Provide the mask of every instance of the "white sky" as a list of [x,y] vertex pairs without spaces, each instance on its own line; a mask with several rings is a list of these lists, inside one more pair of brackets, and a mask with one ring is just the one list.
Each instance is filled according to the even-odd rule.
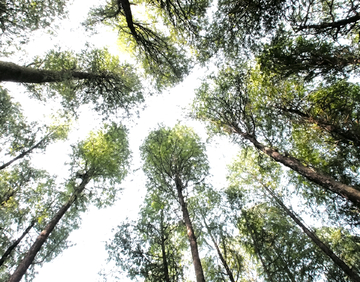
[[[121,186],[124,190],[121,200],[109,208],[100,210],[91,207],[84,215],[81,227],[70,235],[69,240],[77,245],[66,250],[51,262],[37,269],[39,273],[33,282],[76,282],[81,281],[94,282],[100,280],[98,273],[106,263],[107,254],[105,250],[104,242],[110,238],[112,228],[117,226],[125,217],[137,214],[137,209],[145,193],[145,178],[139,169],[135,174],[130,175]],[[205,139],[206,135],[205,130],[199,122],[185,120],[183,108],[191,102],[194,96],[194,89],[201,84],[197,76],[205,73],[201,70],[196,70],[185,81],[176,87],[160,95],[147,98],[146,102],[147,108],[140,113],[140,118],[135,120],[129,132],[130,145],[133,153],[132,171],[141,167],[138,148],[150,131],[156,127],[159,122],[169,126],[173,126],[179,121],[183,124],[194,127],[196,132]],[[100,2],[93,0],[89,1],[75,0],[71,8],[70,19],[61,24],[61,29],[57,30],[59,37],[50,39],[43,35],[35,36],[27,49],[30,56],[42,54],[52,46],[58,45],[65,49],[81,49],[86,41],[91,41],[99,47],[107,45],[112,52],[118,52],[115,44],[116,38],[116,33],[103,32],[91,38],[87,38],[77,28],[86,15],[89,7]],[[69,144],[73,143],[80,138],[86,138],[88,131],[98,124],[85,110],[70,136],[70,141],[61,144],[50,145],[45,154],[37,156],[36,161],[51,173],[62,175],[66,177],[66,169],[63,165],[70,151]],[[227,141],[218,141],[207,146],[210,164],[212,164],[213,183],[215,187],[224,185],[226,166],[237,153],[238,148]],[[27,98],[25,93],[17,91],[15,97],[23,106],[27,113],[36,119],[42,119],[43,113],[49,112],[51,107],[40,105],[35,101]],[[9,90],[13,89],[12,84],[6,84]]]

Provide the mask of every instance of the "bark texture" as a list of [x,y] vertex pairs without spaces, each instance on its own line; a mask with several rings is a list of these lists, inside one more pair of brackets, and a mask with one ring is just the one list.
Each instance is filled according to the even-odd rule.
[[196,278],[196,282],[205,282],[205,280],[199,254],[198,249],[196,237],[194,233],[193,227],[190,218],[185,200],[182,192],[184,187],[180,178],[176,176],[176,186],[178,195],[178,199],[180,203],[183,215],[183,217],[187,230],[187,234],[189,239],[192,256],[195,272]]
[[11,62],[0,61],[0,81],[5,81],[23,83],[33,83],[62,82],[68,80],[79,80],[90,79],[103,78],[102,76],[97,74],[78,71],[68,70],[60,71],[44,70],[21,66]]
[[309,180],[339,195],[344,198],[349,200],[356,206],[360,209],[360,191],[352,187],[339,182],[329,176],[319,172],[314,169],[304,165],[296,158],[279,153],[275,148],[267,147],[259,142],[257,140],[253,135],[243,132],[235,126],[233,128],[236,133],[240,135],[245,139],[251,142],[256,148],[264,153],[269,156],[276,161],[292,169],[300,174]]

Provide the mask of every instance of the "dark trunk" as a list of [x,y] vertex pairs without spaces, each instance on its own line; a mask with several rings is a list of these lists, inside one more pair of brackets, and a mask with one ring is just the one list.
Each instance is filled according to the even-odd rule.
[[176,177],[176,187],[178,195],[178,199],[180,203],[183,215],[183,217],[187,230],[187,234],[189,239],[192,256],[195,271],[196,279],[197,282],[205,282],[205,280],[201,263],[196,239],[192,225],[184,198],[182,193],[183,187],[184,189],[182,182],[180,178]]
[[0,259],[0,266],[4,263],[7,258],[12,252],[19,244],[21,241],[29,232],[35,224],[36,222],[34,219],[31,223],[17,240],[12,243],[5,252]]
[[82,181],[75,191],[66,204],[64,204],[54,216],[37,238],[22,261],[20,263],[15,271],[11,276],[8,282],[19,282],[22,278],[22,277],[26,272],[29,267],[32,263],[36,255],[40,250],[42,246],[45,242],[57,224],[61,219],[66,212],[71,206],[82,192],[91,179],[87,174],[82,180]]
[[283,203],[275,194],[272,190],[265,185],[262,185],[266,190],[275,200],[280,207],[285,211],[287,215],[291,217],[295,222],[313,242],[341,269],[342,269],[351,280],[355,282],[360,282],[360,276],[356,273],[342,260],[335,254],[334,254],[332,250],[317,237],[316,234],[311,231],[300,221],[295,214],[286,207]]
[[103,76],[91,73],[69,70],[62,71],[42,70],[22,66],[9,62],[0,61],[0,81],[4,81],[24,83],[32,83],[63,82],[69,80],[76,80],[95,79],[106,78]]
[[165,280],[166,282],[170,282],[170,280],[168,268],[167,256],[165,242],[166,242],[166,238],[164,234],[165,233],[165,229],[163,221],[163,210],[161,210],[161,222],[160,226],[161,230],[161,244],[162,256],[164,272]]
[[327,175],[321,173],[312,168],[306,166],[302,164],[299,160],[295,158],[290,156],[286,156],[280,153],[276,150],[270,147],[267,147],[262,144],[253,136],[247,133],[244,133],[235,126],[233,128],[237,134],[241,135],[245,139],[250,141],[256,148],[264,153],[269,156],[276,161],[288,167],[297,172],[309,180],[321,186],[326,189],[338,194],[342,197],[351,201],[355,206],[360,207],[360,191],[352,187],[339,182]]
[[324,29],[337,29],[341,27],[349,24],[353,24],[360,20],[360,13],[358,13],[354,16],[350,17],[346,19],[343,19],[341,20],[328,23],[324,23],[315,25],[304,25],[299,27],[299,30],[310,29],[320,30],[319,31],[319,32]]
[[228,276],[230,281],[233,282],[235,282],[235,280],[231,271],[226,261],[226,260],[222,254],[222,253],[216,241],[211,232],[211,230],[207,224],[206,221],[205,217],[202,214],[204,224],[213,243],[220,259],[226,271],[227,276]]
[[21,153],[17,156],[11,160],[6,163],[5,163],[0,166],[0,170],[1,170],[9,166],[14,162],[24,157],[30,153],[35,149],[39,147],[39,146],[50,136],[48,135],[43,138],[37,143],[33,146],[27,150]]

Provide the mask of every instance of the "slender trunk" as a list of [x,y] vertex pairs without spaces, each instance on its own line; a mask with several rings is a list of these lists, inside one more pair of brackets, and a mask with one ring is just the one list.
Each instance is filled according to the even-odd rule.
[[165,244],[166,239],[164,235],[165,231],[165,229],[163,221],[163,210],[161,210],[161,221],[160,225],[161,231],[161,245],[162,255],[163,265],[165,280],[166,282],[170,282],[170,280],[168,268],[167,255],[166,251]]
[[285,211],[287,215],[291,217],[295,222],[313,242],[341,269],[342,269],[351,280],[355,282],[360,282],[360,276],[355,272],[342,260],[325,244],[318,238],[316,234],[309,230],[297,217],[291,210],[286,207],[283,203],[275,194],[270,188],[265,185],[262,185],[266,190],[275,200],[280,207]]
[[0,166],[0,170],[1,170],[9,166],[14,162],[24,157],[29,154],[35,149],[39,147],[49,136],[50,135],[47,135],[43,138],[37,143],[33,146],[27,150],[21,153],[17,156],[11,160],[6,163],[5,163]]
[[29,232],[35,224],[36,222],[34,219],[31,223],[17,240],[14,241],[7,249],[0,259],[0,266],[4,263],[7,258],[17,246],[18,246],[21,241]]
[[226,273],[229,278],[231,282],[235,282],[235,280],[231,271],[226,261],[226,260],[222,254],[220,249],[216,241],[211,232],[211,230],[207,224],[206,221],[205,217],[201,214],[202,218],[203,216],[203,221],[206,228],[215,247],[219,257],[226,271]]
[[94,79],[105,78],[105,76],[100,75],[92,73],[70,70],[61,71],[45,70],[38,69],[27,67],[22,66],[9,62],[0,61],[0,81],[4,81],[24,83],[35,83],[58,82],[63,82],[67,80],[75,80]]
[[203,271],[201,263],[196,239],[188,211],[182,192],[183,188],[184,188],[180,178],[176,177],[175,181],[178,195],[178,197],[181,207],[183,215],[183,217],[187,230],[187,234],[189,239],[192,256],[195,271],[196,279],[197,282],[205,282],[204,274]]
[[61,207],[37,238],[22,261],[20,263],[17,268],[11,276],[8,282],[19,282],[22,278],[22,277],[26,272],[29,267],[32,263],[36,255],[40,250],[42,246],[45,242],[57,224],[63,216],[75,201],[85,188],[91,179],[88,175],[82,179],[82,181],[68,201]]
[[280,107],[279,109],[284,112],[287,113],[292,113],[297,115],[301,117],[301,119],[308,123],[314,123],[321,128],[331,134],[338,136],[338,139],[347,143],[350,141],[356,146],[360,146],[360,136],[354,132],[350,130],[345,130],[338,126],[331,124],[329,124],[322,120],[317,118],[312,117],[308,114],[296,109],[286,108]]
[[246,212],[243,211],[242,213],[244,217],[246,226],[248,230],[250,233],[251,238],[253,242],[254,249],[256,254],[260,260],[260,261],[269,280],[269,281],[273,282],[274,281],[272,276],[269,270],[268,269],[266,264],[260,253],[260,249],[257,243],[257,239],[248,221],[248,218]]
[[308,167],[304,165],[297,159],[293,157],[281,154],[276,150],[270,147],[267,147],[259,142],[257,140],[253,135],[240,131],[237,126],[233,126],[233,128],[237,134],[241,135],[245,139],[250,141],[256,148],[264,153],[269,156],[276,161],[279,162],[297,172],[312,182],[316,183],[324,188],[336,193],[342,197],[351,201],[355,206],[360,207],[360,191],[352,187],[339,182],[327,175],[321,173],[312,168]]

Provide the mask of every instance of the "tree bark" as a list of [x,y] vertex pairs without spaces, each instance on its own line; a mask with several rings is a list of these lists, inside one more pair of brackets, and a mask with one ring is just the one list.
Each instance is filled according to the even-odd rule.
[[175,181],[178,195],[178,199],[180,203],[183,215],[183,217],[187,230],[187,234],[189,239],[192,256],[195,271],[196,279],[197,282],[205,282],[204,274],[203,271],[201,263],[196,239],[188,211],[186,203],[185,203],[182,191],[184,187],[181,180],[177,175]]
[[76,80],[95,79],[106,78],[104,76],[97,74],[78,71],[70,70],[58,71],[48,70],[44,70],[21,66],[14,63],[8,62],[0,61],[0,81],[5,81],[23,83],[33,83],[62,82],[68,80]]
[[312,182],[316,183],[324,188],[333,192],[339,195],[344,198],[349,200],[356,206],[360,209],[360,191],[352,187],[339,182],[327,175],[321,173],[312,168],[306,166],[301,163],[300,160],[290,156],[286,156],[280,153],[276,150],[270,147],[267,147],[259,142],[257,140],[253,135],[246,133],[242,132],[237,126],[232,126],[234,131],[245,139],[251,142],[256,148],[264,153],[269,156],[276,161],[279,162],[297,172]]
[[29,232],[35,224],[36,222],[34,219],[31,223],[17,240],[12,243],[5,252],[0,259],[0,266],[4,263],[7,258],[11,253],[19,244],[21,241]]
[[45,242],[57,224],[82,192],[91,179],[90,175],[85,175],[82,180],[82,181],[68,201],[64,204],[54,216],[37,238],[25,256],[7,282],[19,282],[22,278],[22,277],[26,272],[29,267],[32,263],[36,255],[40,250],[42,246]]
[[262,184],[262,185],[266,190],[275,200],[280,207],[285,211],[287,215],[291,217],[295,222],[313,242],[317,246],[336,264],[339,268],[343,270],[350,279],[355,282],[360,282],[360,276],[355,272],[342,260],[325,244],[318,238],[316,234],[309,230],[297,217],[292,211],[286,207],[283,203],[275,194],[270,188]]

